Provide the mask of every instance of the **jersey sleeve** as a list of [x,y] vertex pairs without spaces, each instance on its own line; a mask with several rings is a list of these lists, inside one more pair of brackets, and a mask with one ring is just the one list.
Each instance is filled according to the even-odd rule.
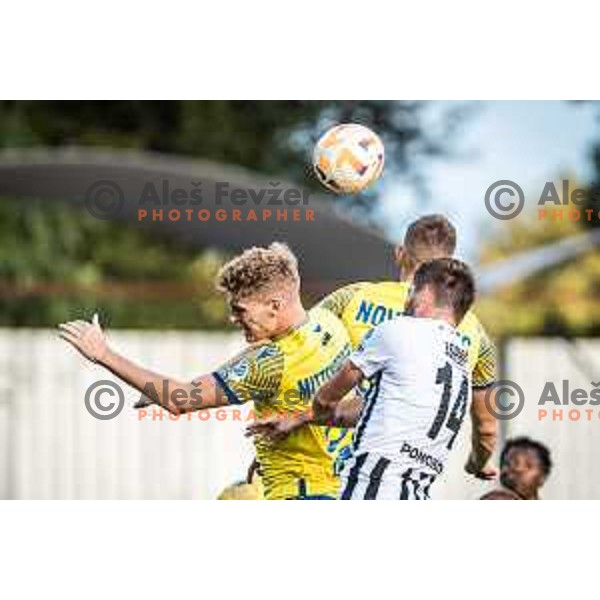
[[213,376],[227,397],[230,404],[239,404],[249,401],[261,402],[268,400],[278,395],[283,373],[284,363],[283,353],[271,343],[258,348],[249,348],[227,362],[211,374]]
[[354,297],[355,295],[364,285],[363,283],[354,283],[338,289],[331,293],[318,303],[318,307],[325,309],[329,311],[339,318],[342,318],[343,313]]
[[391,356],[389,339],[390,331],[389,323],[385,323],[368,331],[354,353],[352,353],[349,359],[353,364],[361,370],[365,378],[369,378],[377,372],[385,368],[389,362]]
[[482,336],[477,361],[473,370],[472,377],[472,386],[475,388],[484,388],[490,386],[496,381],[497,375],[497,357],[495,347],[492,341],[485,330],[482,325],[481,330]]

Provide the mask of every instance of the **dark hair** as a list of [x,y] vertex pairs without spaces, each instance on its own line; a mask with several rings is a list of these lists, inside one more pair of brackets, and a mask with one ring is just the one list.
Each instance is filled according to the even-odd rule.
[[454,227],[445,216],[437,214],[423,216],[413,222],[408,228],[404,238],[404,246],[408,253],[415,259],[420,261],[429,260],[434,258],[451,257],[454,253],[456,246],[456,231]]
[[530,438],[526,437],[519,437],[507,441],[502,451],[500,458],[500,466],[503,467],[506,463],[509,452],[515,448],[534,451],[537,455],[541,463],[543,472],[546,477],[550,474],[552,467],[552,463],[550,451],[545,445]]
[[427,261],[420,265],[414,276],[413,282],[414,292],[417,293],[427,286],[433,288],[437,306],[452,307],[456,321],[460,322],[475,300],[475,285],[473,276],[468,266],[460,260],[449,258],[443,258]]

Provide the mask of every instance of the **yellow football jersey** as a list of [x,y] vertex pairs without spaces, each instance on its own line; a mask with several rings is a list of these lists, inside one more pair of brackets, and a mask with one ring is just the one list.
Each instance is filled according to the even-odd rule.
[[[251,346],[217,370],[213,374],[232,404],[253,400],[257,419],[275,414],[292,415],[310,410],[315,391],[334,374],[351,352],[350,339],[342,322],[328,310],[316,306],[309,313],[305,323],[277,338]],[[337,496],[338,481],[333,472],[333,455],[329,452],[325,427],[311,425],[298,429],[283,441],[273,445],[267,445],[258,438],[255,443],[258,460],[260,464],[266,499],[283,499]]]

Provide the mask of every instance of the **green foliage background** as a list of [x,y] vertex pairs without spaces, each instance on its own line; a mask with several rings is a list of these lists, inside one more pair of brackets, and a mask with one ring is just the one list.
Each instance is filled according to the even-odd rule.
[[[496,337],[538,335],[559,336],[600,336],[600,250],[591,250],[578,258],[559,266],[548,269],[481,300],[477,305],[477,313],[491,333]],[[552,208],[563,209],[564,218],[560,220],[545,219],[540,221],[537,211],[529,214],[523,213],[516,219],[504,222],[496,234],[488,237],[481,248],[481,258],[483,265],[506,259],[513,255],[583,233],[597,225],[598,220],[569,220],[568,210],[585,211],[588,206],[576,206],[570,203],[560,207],[549,204],[544,207],[552,215]],[[584,187],[571,178],[571,190]],[[560,182],[555,183],[556,190],[561,190]],[[591,205],[597,214],[600,207]]]

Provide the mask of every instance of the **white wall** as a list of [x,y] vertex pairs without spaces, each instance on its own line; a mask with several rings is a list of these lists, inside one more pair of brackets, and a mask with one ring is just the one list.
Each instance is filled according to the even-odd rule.
[[[90,384],[101,379],[116,380],[99,367],[87,363],[51,331],[0,330],[0,498],[130,499],[143,498],[212,498],[226,485],[245,476],[245,470],[253,455],[251,445],[242,435],[243,423],[229,420],[218,422],[212,413],[210,421],[191,420],[169,421],[166,413],[163,421],[147,419],[138,420],[138,413],[130,408],[139,396],[125,385],[126,397],[125,409],[115,419],[103,421],[93,418],[84,407],[85,391]],[[131,357],[156,370],[188,379],[211,369],[240,348],[241,340],[237,335],[182,333],[153,333],[133,331],[111,334],[115,346]]]

